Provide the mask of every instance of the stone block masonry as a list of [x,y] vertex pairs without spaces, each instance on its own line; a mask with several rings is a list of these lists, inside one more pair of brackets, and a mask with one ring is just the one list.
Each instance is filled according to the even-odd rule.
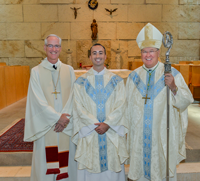
[[[173,34],[174,44],[171,53],[170,61],[177,63],[181,60],[200,60],[200,0],[109,0],[98,0],[98,8],[94,11],[88,8],[88,1],[84,0],[0,0],[0,61],[5,62],[9,65],[28,65],[32,67],[36,65],[46,56],[43,48],[45,37],[51,33],[59,35],[63,40],[60,60],[67,63],[67,51],[69,48],[73,51],[72,54],[73,66],[75,70],[80,62],[84,65],[91,64],[88,54],[88,50],[93,43],[100,42],[106,46],[107,50],[107,58],[106,62],[109,63],[109,68],[115,68],[115,61],[116,49],[120,47],[121,51],[121,64],[122,68],[128,68],[128,62],[136,59],[140,59],[140,51],[137,46],[136,39],[137,35],[146,23],[150,22],[162,32],[169,31]],[[91,30],[90,26],[93,19],[96,19],[98,26],[98,33],[97,40],[91,41]],[[162,46],[161,51],[161,60],[164,61],[166,49]],[[74,18],[74,11],[70,8],[80,8],[77,12],[77,19]],[[117,9],[111,16],[105,9]]]

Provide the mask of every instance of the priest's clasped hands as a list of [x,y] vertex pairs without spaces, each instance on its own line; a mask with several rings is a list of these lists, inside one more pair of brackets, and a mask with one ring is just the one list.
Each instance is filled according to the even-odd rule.
[[71,116],[69,114],[63,113],[57,123],[56,123],[54,131],[57,132],[61,132],[65,129],[67,125],[70,121],[67,117],[67,116]]
[[93,125],[97,125],[99,127],[95,128],[95,131],[99,134],[103,134],[111,127],[105,123],[96,123]]
[[177,91],[177,86],[176,86],[174,78],[172,74],[170,73],[166,73],[165,76],[165,83],[170,89],[174,94],[175,96]]

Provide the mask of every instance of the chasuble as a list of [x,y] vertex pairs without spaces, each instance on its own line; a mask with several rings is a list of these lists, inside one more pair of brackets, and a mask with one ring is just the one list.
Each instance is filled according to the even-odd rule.
[[[108,180],[107,173],[109,176],[109,180],[113,180],[116,178],[122,178],[118,174],[124,173],[124,168],[123,164],[128,157],[124,135],[127,133],[128,129],[127,121],[125,119],[124,114],[126,106],[126,102],[125,89],[123,79],[104,68],[104,73],[101,75],[94,74],[94,70],[92,67],[88,72],[77,79],[74,85],[74,98],[73,121],[74,127],[72,140],[77,146],[75,157],[75,159],[78,163],[78,179],[80,174],[82,176],[82,171],[86,173],[82,181],[89,181],[93,179],[97,181],[104,178]],[[97,126],[93,124],[98,122],[103,122],[109,125],[110,127],[107,132],[101,135],[94,130]]]
[[[144,176],[147,180],[160,181],[166,177],[166,151],[167,147],[166,143],[167,137],[166,129],[167,117],[167,107],[166,88],[164,80],[164,64],[159,61],[157,68],[149,74],[142,66],[132,72],[129,76],[126,85],[126,90],[128,105],[126,112],[126,118],[129,122],[130,131],[129,131],[127,139],[127,146],[130,157],[129,160],[130,167],[128,177],[133,180],[137,180]],[[170,125],[169,156],[170,177],[173,177],[176,169],[176,165],[186,158],[185,141],[185,137],[188,123],[187,108],[193,101],[192,95],[181,74],[176,69],[172,68],[172,75],[174,76],[175,82],[178,88],[176,95],[174,95],[170,90]],[[146,96],[150,99],[145,99]],[[148,92],[146,91],[148,86]]]
[[[24,141],[33,141],[34,145],[32,163],[31,177],[31,181],[45,181],[43,180],[53,181],[62,179],[64,181],[76,180],[76,172],[72,171],[76,169],[76,164],[74,160],[75,146],[71,141],[72,128],[73,122],[72,116],[70,118],[69,117],[70,121],[67,127],[61,132],[57,133],[54,131],[55,125],[59,119],[62,113],[67,113],[70,115],[72,115],[73,100],[73,86],[75,79],[74,71],[72,67],[68,65],[63,64],[59,59],[57,65],[57,71],[53,68],[51,63],[45,58],[42,63],[35,67],[31,71],[31,75],[30,79],[28,92],[26,109],[25,126]],[[57,170],[63,174],[51,174],[51,167],[55,168],[53,167],[58,166]],[[52,154],[52,148],[54,148],[61,151],[53,156],[49,159],[48,154]],[[61,155],[65,153],[64,162],[61,163],[60,158],[63,156]],[[60,160],[54,160],[57,156]],[[53,146],[51,143],[52,139],[54,141]],[[48,136],[53,136],[49,140]],[[69,156],[65,157],[67,153]],[[66,166],[69,164],[69,167]]]

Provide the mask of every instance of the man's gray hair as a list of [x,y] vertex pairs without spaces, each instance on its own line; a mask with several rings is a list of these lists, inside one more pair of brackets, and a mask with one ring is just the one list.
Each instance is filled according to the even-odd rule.
[[59,40],[59,45],[61,45],[62,39],[58,36],[54,34],[49,34],[51,35],[48,35],[44,41],[46,46],[47,44],[47,39],[50,37],[57,37]]

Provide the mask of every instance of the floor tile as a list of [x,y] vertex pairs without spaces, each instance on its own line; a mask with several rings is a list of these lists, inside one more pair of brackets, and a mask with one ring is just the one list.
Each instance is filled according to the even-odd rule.
[[28,167],[21,167],[19,171],[17,172],[16,177],[30,177],[31,171],[31,166],[26,166]]

